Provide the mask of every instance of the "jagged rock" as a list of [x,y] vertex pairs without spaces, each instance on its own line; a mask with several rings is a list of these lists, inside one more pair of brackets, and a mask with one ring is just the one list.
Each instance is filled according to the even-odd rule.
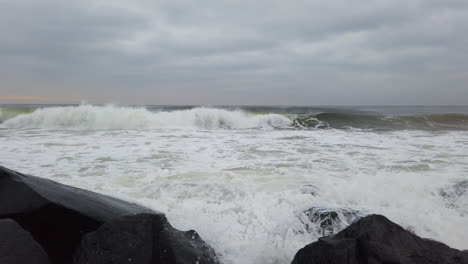
[[30,234],[19,225],[13,219],[4,219],[0,221],[0,263],[5,264],[20,264],[24,263],[33,264],[45,264],[49,263],[47,255],[38,243],[32,238]]
[[305,223],[305,227],[307,232],[317,234],[321,236],[326,236],[337,233],[356,220],[364,215],[360,212],[355,210],[345,209],[333,209],[318,207],[313,207],[303,212],[308,219],[313,225],[308,224],[310,223]]
[[126,216],[107,223],[100,227],[97,231],[89,233],[82,240],[80,249],[77,251],[76,263],[136,263],[140,264],[161,263],[210,263],[217,262],[215,254],[211,248],[207,246],[195,231],[182,232],[174,229],[161,217],[149,214],[139,214],[132,216]]
[[464,264],[468,263],[468,253],[451,248],[442,243],[427,239],[421,238],[404,229],[381,215],[372,215],[362,218],[337,234],[319,239],[318,241],[310,244],[298,251],[291,264],[340,264],[344,263],[351,264]]
[[[91,258],[92,241],[102,242],[96,238],[102,237],[103,230],[107,230],[106,236],[117,238],[113,244],[108,244],[105,249],[114,254],[121,254],[121,249],[126,248],[128,255],[139,255],[141,247],[126,247],[132,242],[131,235],[137,243],[147,243],[147,237],[138,229],[129,229],[129,223],[139,226],[138,221],[143,221],[142,230],[155,233],[150,235],[166,238],[150,241],[149,246],[145,245],[146,249],[167,249],[177,256],[191,256],[196,255],[210,263],[219,263],[213,250],[200,239],[189,239],[189,235],[180,234],[192,234],[193,231],[182,232],[173,228],[163,214],[141,206],[89,191],[64,185],[50,180],[22,174],[0,166],[0,219],[7,218],[13,219],[29,232],[47,253],[52,264],[72,263],[74,259],[79,262],[86,256],[91,256],[87,263],[102,263]],[[138,262],[141,263],[192,263],[183,258],[176,258],[158,259],[159,251],[148,254],[151,262]],[[150,218],[153,226],[157,223],[164,229],[149,228],[146,218]],[[127,238],[126,244],[119,244],[119,238]],[[113,261],[112,263],[129,263],[128,259],[124,262]],[[193,248],[180,246],[193,244]],[[115,256],[115,260],[121,260],[120,256]],[[140,217],[141,213],[147,217]]]

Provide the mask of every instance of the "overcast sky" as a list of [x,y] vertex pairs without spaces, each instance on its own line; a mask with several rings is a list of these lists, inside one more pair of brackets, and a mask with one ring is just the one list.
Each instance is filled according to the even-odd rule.
[[205,0],[197,1],[111,0],[107,1],[95,0],[68,1],[60,0],[0,0],[0,103],[79,103],[82,99],[92,103],[154,104],[230,104],[333,105],[468,104],[468,0],[379,0],[239,1]]

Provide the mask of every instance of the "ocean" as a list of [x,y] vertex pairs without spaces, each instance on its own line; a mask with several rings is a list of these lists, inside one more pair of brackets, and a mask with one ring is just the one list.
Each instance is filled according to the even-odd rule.
[[[0,105],[0,165],[19,171],[131,201],[165,213],[173,226],[182,230],[194,229],[217,251],[223,263],[231,264],[268,263],[290,263],[297,250],[326,234],[338,232],[360,216],[373,213],[382,214],[420,236],[437,240],[459,249],[468,249],[468,106],[343,107],[229,106],[137,106],[80,104],[76,105]],[[335,212],[328,226],[312,212]]]

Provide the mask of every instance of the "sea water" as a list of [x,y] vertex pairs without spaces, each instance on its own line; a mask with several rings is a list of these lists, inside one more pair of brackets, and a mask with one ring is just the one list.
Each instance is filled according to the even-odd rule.
[[[468,249],[468,109],[464,107],[370,107],[313,108],[309,107],[242,107],[98,106],[84,105],[68,106],[1,106],[0,115],[0,165],[16,170],[131,201],[165,213],[173,226],[182,230],[194,229],[217,251],[223,263],[290,263],[296,251],[324,234],[320,223],[304,214],[310,207],[339,212],[354,212],[355,217],[376,213],[382,214],[420,236],[438,240],[458,249]],[[343,217],[333,232],[339,231],[352,221]]]

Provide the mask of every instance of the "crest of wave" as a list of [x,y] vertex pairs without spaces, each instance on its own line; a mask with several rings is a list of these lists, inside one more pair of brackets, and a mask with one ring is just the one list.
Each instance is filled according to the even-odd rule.
[[271,114],[253,115],[240,110],[230,111],[222,109],[206,108],[198,108],[187,110],[152,112],[144,108],[139,108],[125,107],[110,105],[104,106],[81,105],[75,106],[41,108],[31,113],[19,115],[4,122],[4,126],[11,128],[34,128],[57,129],[141,129],[168,128],[190,128],[213,129],[237,129],[279,127],[291,125],[291,120],[284,116],[276,114]]

